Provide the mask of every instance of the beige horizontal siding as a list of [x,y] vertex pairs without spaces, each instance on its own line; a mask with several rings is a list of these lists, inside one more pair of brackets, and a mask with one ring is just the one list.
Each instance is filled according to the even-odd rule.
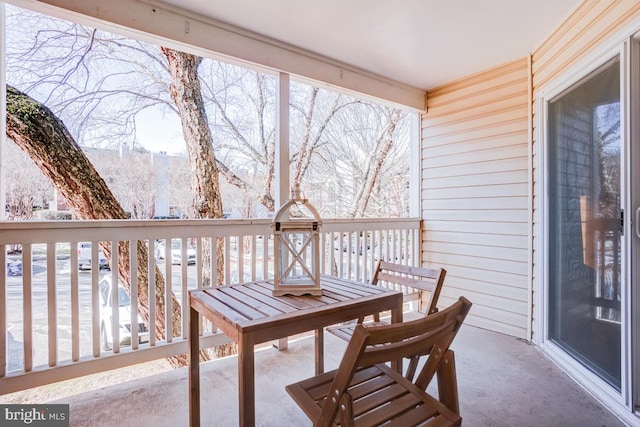
[[[516,131],[503,134],[498,136],[492,135],[474,139],[469,139],[467,135],[460,135],[460,140],[456,142],[452,142],[448,144],[435,145],[428,147],[430,158],[434,159],[440,157],[447,157],[451,152],[453,148],[449,146],[456,143],[463,144],[467,153],[473,153],[500,148],[504,148],[520,144],[524,136],[526,139],[527,129],[521,129]],[[487,140],[490,140],[491,148],[487,148]]]
[[[575,69],[578,62],[582,61],[605,43],[609,44],[614,35],[620,39],[632,36],[639,28],[631,28],[630,23],[640,18],[640,2],[633,0],[606,1],[584,0],[563,23],[559,23],[557,28],[532,54],[532,70],[533,100],[535,101],[539,92],[549,85],[557,81],[570,81],[572,76],[567,73]],[[534,104],[531,121],[534,127],[533,166],[538,165],[540,148],[536,139],[537,111],[538,107]],[[533,285],[534,305],[536,300],[541,284],[536,263],[537,255],[534,251]],[[533,226],[533,249],[537,247],[539,234],[542,230],[537,223]],[[538,183],[534,181],[533,190],[533,206],[537,207],[537,202],[541,189]],[[535,321],[533,321],[533,338],[536,339]],[[537,172],[534,168],[533,178],[537,177]],[[535,305],[532,312],[536,314]],[[536,213],[534,210],[534,221]]]
[[529,262],[528,135],[528,61],[524,58],[429,91],[427,111],[422,118],[422,210],[423,227],[421,253],[424,265],[443,266],[448,272],[441,300],[442,305],[448,305],[462,294],[475,303],[467,321],[472,324],[526,339],[530,311],[528,293]]
[[[510,85],[515,82],[522,81],[526,84],[526,73],[523,77],[522,70],[522,61],[518,59],[491,70],[492,80],[486,80],[487,72],[485,71],[468,76],[455,82],[452,82],[438,88],[433,89],[428,92],[428,108],[438,109],[435,115],[441,115],[449,113],[453,109],[460,109],[461,105],[456,105],[455,102],[465,100],[466,105],[482,105],[482,97],[496,90]],[[471,95],[475,99],[468,99]]]
[[[434,199],[429,202],[429,210],[436,211],[458,212],[463,210],[462,218],[472,220],[478,211],[509,210],[526,210],[528,206],[528,199],[526,196],[510,197],[503,197],[494,195],[492,190],[489,195],[482,196],[483,189],[475,189],[480,192],[474,197],[470,198],[448,199]],[[463,212],[468,210],[470,203],[473,203],[473,211],[466,214]],[[495,219],[501,221],[505,220],[505,216]]]
[[[436,156],[430,157],[431,153],[428,149],[422,150],[422,158],[429,156],[431,161],[430,164],[432,170],[425,176],[432,178],[440,176],[464,176],[469,174],[515,172],[521,170],[527,170],[528,161],[522,158],[522,150],[528,151],[528,144],[522,144],[520,140],[519,143],[511,146],[503,147],[498,146],[480,150],[471,151],[473,147],[469,147],[469,151],[459,152],[458,150],[465,149],[467,144],[457,144],[450,146],[450,155]],[[467,166],[473,169],[466,170],[461,168]],[[459,169],[450,169],[456,166],[462,167]],[[443,168],[448,170],[441,170],[438,168]],[[500,183],[511,183],[510,181]],[[526,137],[526,134],[519,137]]]
[[[454,121],[448,121],[438,125],[427,126],[423,127],[423,137],[435,137],[443,135],[457,135],[464,134],[473,130],[478,130],[487,129],[489,123],[493,123],[493,125],[505,123],[505,125],[512,124],[519,121],[523,115],[527,116],[527,106],[521,103],[507,108],[495,109],[493,112],[489,111],[485,113],[476,115],[473,110],[466,111],[466,118],[458,114],[458,119]],[[526,97],[522,100],[526,103]]]
[[[480,230],[487,235],[487,240],[491,239],[491,235],[496,234],[503,235],[504,228],[501,222],[486,222],[470,220],[471,221],[451,221],[449,218],[441,221],[431,219],[429,222],[429,231],[440,231],[463,232],[476,232]],[[528,224],[519,222],[517,223],[511,223],[509,227],[510,232],[517,236],[526,236],[529,228]]]
[[[480,176],[477,176],[473,186],[469,186],[467,175],[462,175],[439,178],[432,176],[422,181],[422,189],[442,189],[465,188],[463,187],[471,188],[475,186],[484,186],[491,185],[497,187],[506,183],[527,183],[528,171],[524,169],[512,170],[502,172],[494,172]],[[509,181],[506,181],[505,175],[509,175]]]
[[[423,198],[426,198],[430,200],[453,199],[464,199],[473,198],[478,196],[475,186],[459,186],[457,187],[448,187],[444,188],[438,187],[431,188],[427,187],[422,192]],[[495,197],[517,197],[527,193],[527,183],[517,182],[512,183],[494,185],[491,190],[492,196]]]
[[474,129],[461,127],[456,130],[452,130],[451,134],[428,135],[434,142],[435,146],[464,142],[473,141],[484,139],[488,139],[492,140],[495,138],[503,137],[513,133],[526,133],[528,130],[528,126],[525,122],[524,125],[519,117],[516,119],[501,123],[501,134],[495,134],[495,128],[489,124]]
[[[495,117],[498,113],[503,112],[509,114],[522,107],[523,100],[526,102],[527,92],[520,93],[520,96],[514,96],[511,86],[516,82],[509,82],[509,85],[498,90],[490,92],[495,101],[490,105],[481,102],[476,105],[470,105],[465,102],[464,108],[449,108],[440,115],[433,118],[425,129],[433,129],[443,125],[450,131],[453,124],[457,122],[461,123],[464,127],[470,127],[474,124],[468,121],[470,112],[475,118],[475,120],[482,124],[482,118],[489,116]],[[468,101],[468,96],[463,98],[458,99],[457,102]],[[444,109],[449,104],[445,104],[442,108]]]
[[527,245],[527,236],[519,235],[501,235],[500,242],[500,246],[492,246],[492,239],[488,239],[484,230],[478,230],[465,232],[445,231],[432,229],[429,231],[430,243],[437,242],[452,244],[459,243],[469,245],[479,245],[486,246],[488,250],[492,250],[497,247],[506,248],[509,250],[515,249],[520,250]]
[[533,78],[534,88],[539,88],[561,75],[586,55],[598,48],[600,44],[606,41],[615,33],[622,29],[640,14],[640,2],[632,0],[606,1],[584,1],[574,12],[533,54]]
[[[507,312],[502,308],[493,308],[483,305],[477,304],[472,307],[472,313],[467,318],[466,323],[489,330],[498,331],[505,334],[517,337],[521,335],[521,315]],[[441,298],[441,302],[445,305],[451,304],[456,301],[445,295]],[[472,300],[473,295],[469,295]]]
[[[514,300],[519,301],[523,301],[523,294],[527,287],[526,280],[522,279],[520,274],[492,270],[484,268],[478,268],[474,266],[466,266],[453,263],[448,264],[448,268],[446,288],[451,288],[455,283],[455,288],[458,294],[449,291],[445,294],[455,298],[459,295],[466,295],[465,291],[471,287],[478,293],[482,292],[488,294],[495,292],[500,294],[502,299],[496,299],[496,302],[508,301]],[[440,257],[427,256],[426,264],[434,264],[442,261]],[[508,287],[510,291],[505,291]]]
[[440,249],[440,245],[433,244],[432,247],[437,250],[432,251],[423,250],[424,260],[433,263],[441,264],[446,262],[449,266],[457,266],[481,270],[492,273],[506,273],[512,275],[517,275],[526,274],[526,257],[520,262],[501,259],[488,252],[490,249],[481,245],[476,246],[476,250],[474,255],[463,255],[452,253],[447,253]]

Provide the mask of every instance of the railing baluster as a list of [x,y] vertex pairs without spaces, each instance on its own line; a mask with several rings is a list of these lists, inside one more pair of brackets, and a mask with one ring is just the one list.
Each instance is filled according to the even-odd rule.
[[346,251],[347,257],[347,278],[351,279],[352,277],[352,246],[353,232],[349,232],[348,234],[347,232],[347,253]]
[[404,247],[402,251],[402,256],[405,261],[403,262],[407,265],[411,265],[409,257],[410,249],[409,241],[410,235],[410,230],[406,229],[403,230],[404,240]]
[[269,248],[269,239],[267,235],[263,235],[262,241],[263,247],[263,268],[262,266],[263,275],[262,279],[264,280],[268,280],[269,276],[269,262],[268,262],[270,257]]
[[[4,377],[7,372],[7,309],[0,311],[0,378]],[[7,307],[6,293],[7,291],[6,281],[7,273],[6,246],[0,243],[0,307]]]
[[244,235],[240,235],[236,237],[237,239],[237,243],[236,247],[237,251],[238,278],[237,282],[241,283],[245,282],[244,277]]
[[398,232],[396,228],[391,231],[392,240],[391,253],[392,258],[392,262],[398,262],[397,249],[398,236]]
[[131,340],[131,346],[135,351],[139,346],[139,341],[138,302],[138,260],[137,256],[138,242],[135,240],[127,241],[129,246],[130,278],[131,281],[130,286],[130,300],[131,304],[130,308]]
[[147,301],[149,313],[149,345],[152,347],[156,345],[156,277],[155,248],[155,239],[149,239],[148,273],[148,301]]
[[340,232],[339,235],[339,243],[338,241],[339,247],[338,252],[339,254],[338,259],[339,257],[338,268],[338,276],[343,277],[343,278],[347,277],[346,274],[344,267],[344,256],[345,252],[344,251],[345,237],[347,234],[343,232]]
[[354,248],[354,254],[357,262],[356,279],[358,281],[364,281],[364,261],[366,257],[364,245],[364,239],[363,232],[357,232],[356,235],[356,248]]
[[[203,269],[203,253],[202,253],[204,245],[203,243],[205,238],[200,236],[195,239],[196,261],[195,269],[196,268],[195,286],[198,290],[203,287],[203,279],[202,275]],[[202,315],[198,313],[199,336],[202,336],[203,332],[203,324]],[[187,294],[187,301],[189,301],[188,292]]]
[[375,231],[375,237],[376,235],[375,242],[375,247],[374,245],[375,251],[375,257],[376,255],[378,260],[382,259],[382,246],[383,242],[382,237],[382,231],[378,229],[378,230]]
[[335,244],[337,246],[335,252],[336,256],[336,260],[334,264],[335,269],[334,273],[338,276],[343,277],[343,253],[344,255],[343,248],[344,235],[341,231],[336,233],[336,237]]
[[[80,356],[80,330],[79,307],[79,286],[78,269],[72,269],[70,274],[71,310],[71,327],[72,335],[71,346],[72,360],[75,362],[79,360]],[[97,251],[94,259],[92,256],[92,270],[97,270],[99,265]],[[55,278],[55,256],[53,268]]]
[[225,266],[224,271],[225,269],[224,281],[225,285],[230,283],[231,251],[231,235],[224,238],[225,245],[224,243],[224,252]]
[[406,240],[405,250],[404,252],[406,260],[407,258],[406,264],[412,266],[414,265],[413,262],[414,259],[412,251],[413,233],[411,229],[407,229],[405,230]]
[[55,243],[47,243],[47,296],[48,334],[48,362],[51,367],[56,366],[58,362],[58,329],[57,320],[56,275],[55,264],[56,260],[55,253]]
[[203,271],[203,253],[202,255],[203,247],[203,242],[205,238],[199,237],[196,240],[196,248],[195,246],[196,254],[196,288],[201,289],[203,286],[203,279],[202,275]]
[[181,246],[182,248],[181,279],[181,302],[182,338],[186,340],[188,336],[189,310],[189,302],[187,290],[187,286],[188,274],[187,270],[188,266],[187,252],[188,250],[187,239],[183,237]]
[[257,269],[257,236],[255,236],[257,235],[251,236],[251,249],[250,256],[251,276],[251,281],[256,281]]
[[319,257],[320,261],[319,266],[321,274],[326,274],[328,262],[329,252],[328,243],[329,245],[329,238],[327,233],[320,233],[320,255]]
[[319,251],[320,249],[319,258],[320,262],[319,262],[318,266],[320,273],[326,273],[326,269],[325,267],[326,261],[326,257],[327,247],[326,249],[327,242],[326,233],[320,233],[319,236]]
[[219,241],[217,236],[208,237],[209,241],[209,261],[210,281],[209,286],[217,286],[219,280],[218,275],[217,262],[219,254],[218,253],[217,246]]
[[23,277],[23,335],[24,357],[24,369],[27,373],[33,369],[33,334],[32,330],[33,326],[32,299],[32,245],[28,243],[23,245],[22,249]]
[[[101,351],[100,342],[100,333],[99,329],[101,324],[99,301],[99,282],[100,278],[99,273],[99,268],[91,268],[91,284],[93,303],[97,311],[94,315],[95,320],[93,326],[94,336],[95,338],[93,348],[94,355],[99,356]],[[98,258],[98,266],[99,264],[99,255],[100,247],[97,242],[92,244],[92,247],[97,245],[96,251],[96,255]],[[110,264],[112,270],[118,268]],[[75,270],[79,270],[76,265]],[[105,332],[107,326],[105,324]]]
[[340,233],[331,233],[331,243],[330,241],[331,248],[330,253],[331,253],[330,257],[329,274],[338,274],[337,264],[336,257],[336,253],[341,249],[335,246],[337,242],[339,246],[339,244],[341,237]]
[[369,248],[368,252],[369,258],[369,267],[367,271],[366,281],[370,283],[372,273],[375,265],[375,256],[374,252],[375,248],[375,242],[374,231],[370,231],[369,234]]
[[[112,268],[111,275],[112,279],[111,288],[111,322],[110,326],[112,331],[112,349],[114,354],[119,353],[120,348],[119,345],[120,341],[119,332],[119,291],[118,262],[118,246],[111,241],[111,264]],[[97,256],[97,242],[92,242],[92,264]]]
[[[106,329],[107,325],[101,325],[100,308],[99,269],[93,268],[91,270],[91,285],[92,325],[92,348],[94,357],[99,357],[101,352],[101,326]],[[72,243],[71,258],[71,268],[77,270],[78,254],[77,247],[77,243]],[[118,268],[112,264],[110,264],[112,271]],[[100,250],[96,247],[96,251]]]
[[164,315],[165,319],[165,339],[167,343],[173,342],[173,328],[172,319],[173,315],[172,310],[172,290],[173,286],[172,281],[172,254],[171,252],[173,239],[168,237],[165,241],[165,293],[164,297],[165,305],[165,311]]
[[[209,240],[209,264],[210,280],[209,285],[210,287],[217,286],[218,282],[218,274],[217,263],[218,255],[217,246],[219,241],[217,236],[210,236],[206,238]],[[207,330],[211,332],[211,333],[215,333],[216,331],[213,326],[213,323],[202,316],[199,317],[202,319],[202,330]]]

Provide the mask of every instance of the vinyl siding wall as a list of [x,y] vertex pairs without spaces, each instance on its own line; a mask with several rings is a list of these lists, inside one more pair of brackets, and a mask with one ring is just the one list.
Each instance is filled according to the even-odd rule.
[[475,302],[467,323],[516,336],[537,341],[536,320],[538,295],[541,285],[535,250],[542,232],[541,224],[536,223],[536,208],[541,189],[536,181],[539,147],[536,138],[536,98],[541,91],[560,82],[572,83],[572,74],[578,73],[586,58],[606,45],[621,43],[640,29],[640,3],[636,0],[605,1],[585,0],[532,52],[530,69],[525,57],[427,92],[428,111],[422,116],[422,254],[423,264],[446,267],[448,272],[441,304],[448,305],[461,294]]
[[448,272],[440,302],[445,307],[461,295],[466,295],[474,304],[467,323],[527,339],[530,314],[530,240],[529,95],[528,60],[523,58],[427,92],[427,113],[422,116],[422,259],[425,266],[443,266]]

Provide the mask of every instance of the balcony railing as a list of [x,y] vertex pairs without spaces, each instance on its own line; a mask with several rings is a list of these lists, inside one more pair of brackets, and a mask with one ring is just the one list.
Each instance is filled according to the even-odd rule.
[[[188,290],[203,286],[203,247],[215,247],[218,241],[223,241],[224,283],[269,279],[273,274],[273,243],[270,220],[134,220],[43,222],[0,222],[0,394],[2,394],[138,363],[187,353]],[[324,219],[321,238],[321,272],[365,282],[369,279],[375,263],[381,258],[408,265],[418,265],[420,220],[416,219]],[[100,270],[100,242],[112,249],[110,265],[117,265],[119,245],[124,242],[134,249],[140,241],[145,244],[150,254],[146,270],[151,284],[155,281],[156,265],[165,280],[165,289],[158,296],[154,286],[149,287],[149,323],[140,320],[137,287],[137,257],[130,257],[131,297],[119,292],[117,270]],[[157,298],[170,302],[173,295],[179,303],[182,328],[178,337],[173,330],[174,313],[169,303],[164,313],[165,338],[156,338],[153,326],[160,314],[155,311]],[[229,339],[203,322],[201,348],[224,344]],[[217,264],[218,252],[210,250],[211,267]],[[89,264],[85,258],[90,257],[90,272],[78,269]],[[216,269],[212,268],[213,282],[217,281]]]

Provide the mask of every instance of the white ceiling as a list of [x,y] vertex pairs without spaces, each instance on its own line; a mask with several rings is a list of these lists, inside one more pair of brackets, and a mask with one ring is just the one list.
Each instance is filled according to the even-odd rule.
[[284,0],[164,0],[169,4],[233,25],[421,89],[430,89],[459,78],[523,56],[533,51],[569,14],[582,0]]

